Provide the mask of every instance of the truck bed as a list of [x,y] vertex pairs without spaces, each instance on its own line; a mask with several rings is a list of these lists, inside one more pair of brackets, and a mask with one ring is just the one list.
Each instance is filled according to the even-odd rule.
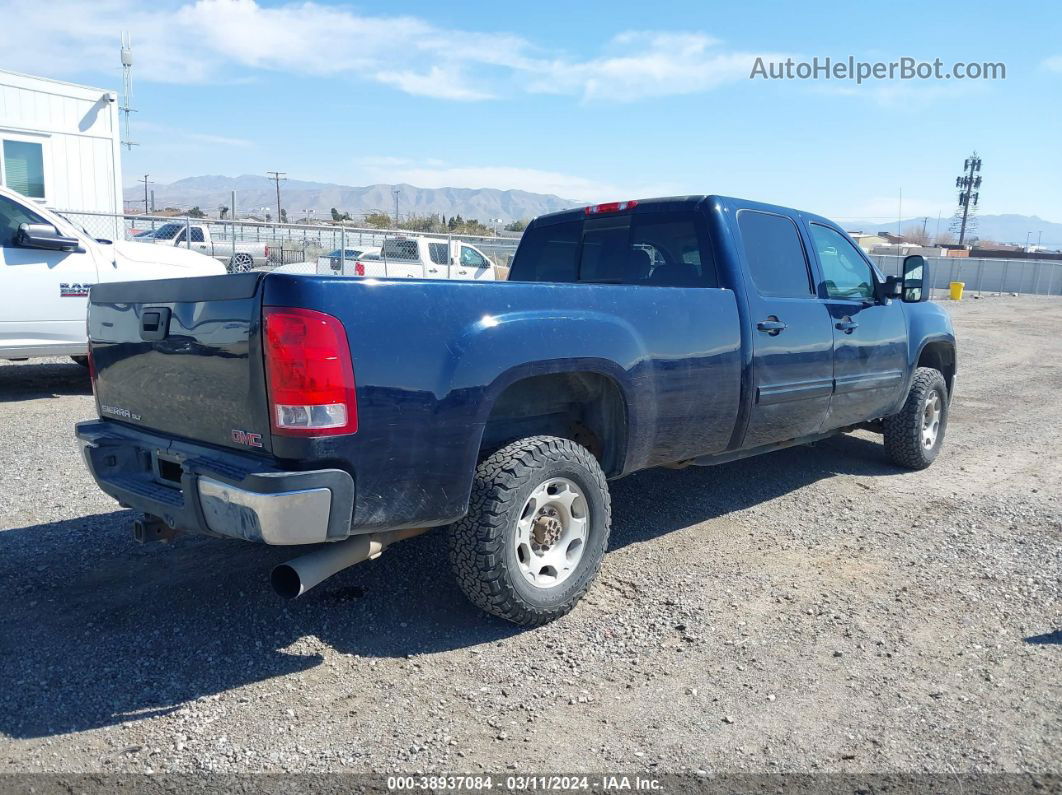
[[[484,427],[499,396],[517,380],[573,369],[610,379],[621,393],[626,428],[623,454],[609,476],[725,449],[738,415],[742,377],[740,325],[734,292],[726,289],[681,289],[618,285],[358,279],[311,275],[249,273],[231,276],[99,286],[92,291],[89,324],[101,416],[106,422],[224,450],[281,467],[304,470],[332,466],[349,472],[355,484],[352,532],[452,521],[465,513]],[[356,385],[358,428],[355,434],[315,438],[271,434],[261,342],[263,307],[300,307],[330,314],[342,321],[350,344]],[[169,325],[161,339],[143,325],[160,313],[169,315]]]

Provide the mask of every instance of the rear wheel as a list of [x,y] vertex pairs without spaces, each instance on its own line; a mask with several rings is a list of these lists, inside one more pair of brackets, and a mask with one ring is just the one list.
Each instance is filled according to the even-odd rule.
[[482,461],[476,471],[468,515],[451,526],[449,535],[450,559],[461,588],[472,602],[487,612],[519,624],[532,626],[547,622],[568,613],[588,589],[602,563],[610,531],[610,499],[605,476],[592,453],[574,442],[556,437],[536,436],[513,442]]
[[237,273],[246,272],[252,270],[254,263],[252,254],[244,252],[237,252],[230,258],[229,265],[230,272]]
[[919,367],[915,372],[907,399],[901,412],[883,420],[885,450],[895,463],[911,469],[923,469],[929,466],[937,457],[944,438],[948,415],[947,386],[940,371],[930,368]]

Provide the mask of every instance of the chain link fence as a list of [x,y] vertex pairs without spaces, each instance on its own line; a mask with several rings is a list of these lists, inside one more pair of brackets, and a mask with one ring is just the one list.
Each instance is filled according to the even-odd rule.
[[[433,278],[482,279],[485,275],[478,258],[487,259],[497,279],[506,277],[520,237],[422,234],[417,232],[325,224],[289,224],[128,214],[118,215],[79,211],[61,211],[62,215],[94,237],[187,246],[223,261],[232,272],[255,268],[272,269],[282,266],[289,272],[324,273],[386,277],[425,276]],[[1062,262],[1049,260],[948,257],[925,257],[931,268],[931,297],[944,297],[953,281],[965,282],[967,292],[978,295],[1012,293],[1062,296]],[[885,275],[900,275],[903,257],[896,255],[870,255]]]
[[[964,282],[966,292],[978,295],[1011,293],[1041,295],[1062,295],[1062,262],[1052,260],[949,257],[925,257],[930,270],[931,297],[946,297],[951,282]],[[904,257],[897,255],[869,255],[885,275],[900,275]]]
[[[496,278],[505,278],[520,237],[428,234],[410,231],[324,224],[288,224],[251,221],[127,214],[119,215],[82,211],[57,211],[94,238],[133,241],[185,247],[219,259],[234,273],[255,268],[272,269],[282,266],[289,272],[356,274],[349,267],[364,254],[364,272],[356,275],[381,276],[404,276],[427,275],[437,278],[482,278],[484,271],[479,259],[484,259]],[[413,272],[409,244],[400,241],[422,241],[424,275]],[[450,261],[438,262],[440,245],[446,248]]]

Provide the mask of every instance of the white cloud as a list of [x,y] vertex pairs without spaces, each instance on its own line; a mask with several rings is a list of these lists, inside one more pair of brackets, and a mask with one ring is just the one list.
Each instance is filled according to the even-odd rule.
[[418,73],[410,70],[396,71],[376,71],[375,78],[380,82],[392,85],[409,94],[444,99],[467,101],[488,99],[493,96],[488,92],[472,88],[463,84],[461,74],[457,69],[433,66],[425,73]]
[[366,181],[385,183],[405,183],[427,188],[455,187],[464,188],[495,188],[503,190],[517,190],[556,195],[566,199],[589,202],[674,194],[674,186],[663,184],[620,185],[552,171],[505,166],[476,166],[444,164],[434,160],[415,161],[405,158],[369,157],[356,160]]
[[253,141],[242,138],[183,130],[151,122],[144,122],[138,123],[134,122],[134,132],[144,132],[153,133],[158,140],[170,143],[176,141],[201,143],[208,144],[212,147],[227,147],[246,148],[255,146]]
[[267,6],[251,0],[172,0],[149,5],[136,0],[49,0],[0,0],[0,17],[20,24],[0,26],[0,49],[7,65],[37,73],[43,68],[62,76],[93,71],[118,76],[117,52],[119,31],[132,33],[137,80],[184,83],[239,82],[256,73],[274,71],[322,77],[369,79],[414,95],[461,101],[483,100],[515,90],[576,95],[588,100],[621,101],[709,90],[721,84],[747,78],[755,55],[725,51],[718,41],[704,34],[632,31],[613,37],[599,57],[579,58],[547,53],[520,35],[444,28],[410,15],[370,16],[346,7],[297,0]]
[[1050,71],[1062,73],[1062,55],[1057,55],[1046,58],[1042,63],[1042,66]]
[[718,40],[700,33],[677,33],[642,31],[630,31],[616,36],[608,45],[609,54],[583,61],[557,59],[537,64],[540,75],[529,83],[529,90],[543,93],[578,94],[587,100],[633,101],[651,96],[686,94],[709,90],[725,83],[747,80],[757,57],[777,59],[784,57],[762,53],[727,52],[720,49]]

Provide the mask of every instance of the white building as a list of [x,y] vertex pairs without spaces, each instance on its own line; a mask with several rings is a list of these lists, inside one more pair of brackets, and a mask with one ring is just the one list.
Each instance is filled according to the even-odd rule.
[[50,208],[118,213],[123,211],[120,158],[120,141],[117,94],[111,91],[0,70],[0,184],[38,200]]

